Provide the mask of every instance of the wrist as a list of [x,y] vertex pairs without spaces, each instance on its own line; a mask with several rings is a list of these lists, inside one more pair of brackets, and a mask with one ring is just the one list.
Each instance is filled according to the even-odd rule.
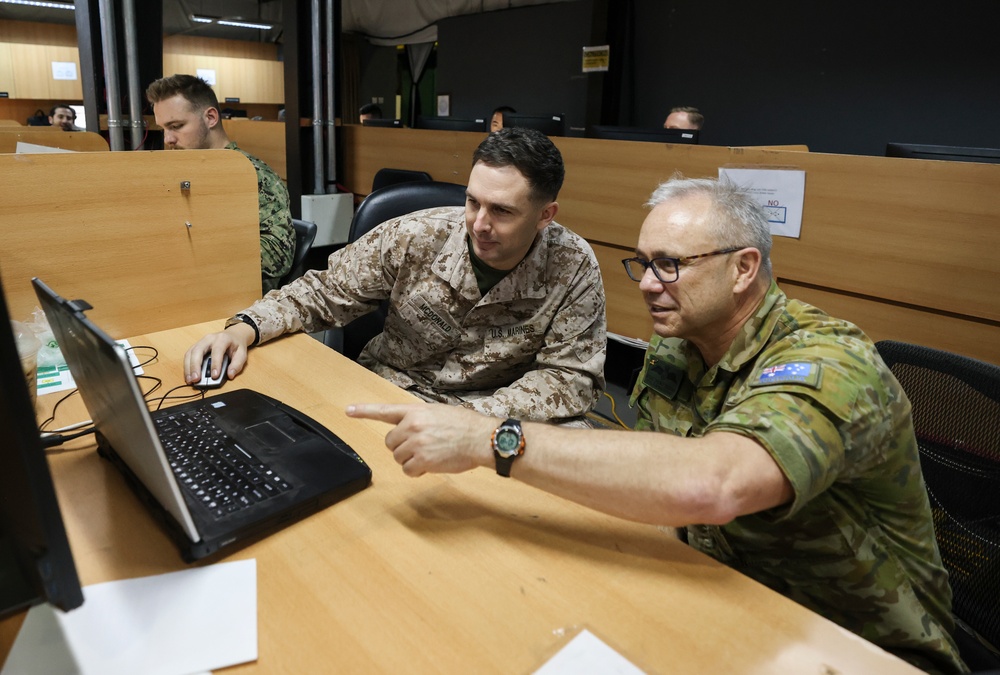
[[249,317],[243,314],[237,314],[226,322],[224,330],[233,335],[238,335],[240,341],[245,347],[249,348],[259,343],[260,339],[260,332],[255,322]]

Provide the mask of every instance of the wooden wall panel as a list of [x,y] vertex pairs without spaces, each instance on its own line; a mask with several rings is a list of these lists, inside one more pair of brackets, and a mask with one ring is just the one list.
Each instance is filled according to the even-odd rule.
[[609,330],[624,336],[648,341],[653,332],[651,319],[639,288],[639,284],[631,280],[627,275],[620,260],[632,256],[634,252],[595,243],[591,245],[600,265],[605,289],[609,326]]
[[471,132],[450,132],[423,130],[369,127],[358,125],[343,125],[340,129],[344,160],[341,172],[343,176],[342,183],[355,194],[364,195],[369,194],[375,173],[382,168],[393,168],[425,171],[438,181],[466,184],[471,167],[472,154],[486,134]]
[[10,96],[15,96],[13,60],[11,45],[0,41],[0,92],[5,92]]
[[280,103],[284,101],[283,63],[277,61],[185,54],[165,54],[163,58],[163,71],[168,74],[182,73],[197,74],[198,69],[207,69],[214,70],[216,74],[216,83],[213,87],[222,107],[226,107],[224,100],[228,97],[238,97],[241,103]]
[[234,58],[278,61],[278,46],[274,43],[254,42],[213,38],[176,35],[164,37],[163,42],[163,54],[193,54]]
[[[80,77],[79,55],[76,47],[30,44],[9,43],[11,66],[12,85],[8,93],[12,97],[38,99],[52,99],[73,101],[82,100],[82,85]],[[52,75],[52,62],[70,62],[76,65],[77,80],[55,80]]]
[[5,20],[0,20],[0,42],[59,46],[76,48],[78,46],[75,25]]
[[223,126],[229,138],[237,143],[239,147],[254,155],[269,165],[278,175],[282,180],[287,181],[287,166],[285,136],[285,126],[284,122],[262,121],[235,119],[223,120]]
[[873,341],[891,339],[931,346],[1000,365],[1000,325],[994,322],[981,321],[883,302],[875,299],[847,295],[799,285],[779,279],[779,285],[789,297],[796,298],[819,307],[831,315],[847,319],[862,328]]

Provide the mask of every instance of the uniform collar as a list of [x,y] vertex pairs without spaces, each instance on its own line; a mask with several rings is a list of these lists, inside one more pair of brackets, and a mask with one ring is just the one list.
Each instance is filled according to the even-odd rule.
[[744,323],[732,344],[719,363],[719,367],[731,372],[737,372],[747,363],[756,357],[768,343],[783,313],[774,309],[783,309],[787,301],[785,294],[779,289],[776,282],[772,280],[767,292],[754,315]]

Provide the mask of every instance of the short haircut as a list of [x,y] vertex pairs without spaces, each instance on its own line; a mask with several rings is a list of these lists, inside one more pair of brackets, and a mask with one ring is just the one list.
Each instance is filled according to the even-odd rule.
[[197,111],[215,108],[221,114],[217,97],[209,84],[201,78],[186,74],[177,74],[159,79],[150,84],[146,90],[146,96],[150,103],[154,105],[159,102],[179,95],[189,102],[192,108]]
[[376,104],[372,103],[368,103],[361,106],[359,110],[359,115],[370,114],[374,117],[380,119],[382,118],[382,111],[380,107]]
[[59,103],[55,105],[50,109],[49,116],[55,116],[57,109],[68,109],[72,113],[74,120],[76,117],[76,112],[70,104]]
[[531,189],[532,197],[539,201],[554,201],[557,197],[565,176],[565,171],[561,153],[546,135],[534,129],[506,127],[487,135],[473,154],[473,166],[480,162],[492,167],[500,167],[513,166],[525,177]]
[[671,109],[669,113],[686,113],[691,123],[699,130],[703,127],[704,121],[704,116],[698,108],[689,106],[679,106]]
[[739,246],[756,248],[760,252],[762,260],[762,270],[769,280],[772,275],[770,256],[772,241],[768,219],[761,205],[743,188],[726,179],[690,179],[677,174],[655,189],[645,206],[652,208],[671,200],[700,195],[707,197],[712,203],[711,222],[715,230],[714,235],[720,248]]
[[502,105],[495,108],[492,114],[500,113],[504,115],[509,114],[516,114],[516,110],[510,106]]

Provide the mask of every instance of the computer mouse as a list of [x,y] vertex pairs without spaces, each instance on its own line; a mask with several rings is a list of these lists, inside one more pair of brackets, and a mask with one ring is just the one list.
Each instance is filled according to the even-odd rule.
[[229,359],[228,354],[224,354],[218,378],[212,378],[211,374],[212,364],[211,354],[206,354],[202,366],[202,372],[201,379],[192,385],[194,388],[207,389],[220,387],[224,383],[227,378],[227,371],[229,364]]

